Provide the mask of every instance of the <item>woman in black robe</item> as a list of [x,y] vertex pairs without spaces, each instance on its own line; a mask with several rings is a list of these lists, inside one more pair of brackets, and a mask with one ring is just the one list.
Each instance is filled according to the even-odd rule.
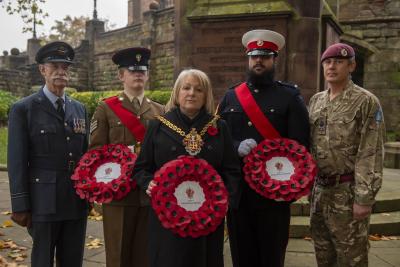
[[[183,70],[176,80],[170,100],[166,107],[167,113],[163,116],[164,123],[160,120],[154,120],[150,124],[138,158],[135,165],[134,176],[139,186],[151,197],[151,189],[156,185],[153,180],[154,173],[166,163],[177,158],[182,155],[189,155],[187,149],[183,143],[183,136],[164,122],[168,121],[188,134],[193,127],[198,133],[213,120],[215,108],[210,81],[204,72],[195,69]],[[188,237],[182,237],[163,227],[152,208],[149,215],[149,254],[151,267],[223,267],[223,253],[224,223],[222,222],[215,231],[207,235],[196,238]],[[207,161],[218,173],[222,178],[229,195],[229,206],[235,207],[236,192],[240,176],[240,164],[233,147],[231,138],[225,121],[218,119],[214,122],[217,131],[211,134],[207,132],[202,136],[203,144],[200,151],[196,156]]]

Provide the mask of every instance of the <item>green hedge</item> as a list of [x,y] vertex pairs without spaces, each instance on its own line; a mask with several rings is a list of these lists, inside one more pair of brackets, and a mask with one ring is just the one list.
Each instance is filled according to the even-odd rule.
[[[89,119],[92,116],[98,104],[102,99],[116,95],[120,94],[120,91],[97,91],[77,92],[72,88],[67,88],[66,91],[68,95],[77,100],[85,105],[88,111]],[[0,90],[0,124],[6,124],[8,120],[8,113],[10,108],[12,104],[18,100],[18,97],[14,96],[9,92]],[[166,104],[170,97],[171,91],[166,91],[156,90],[154,91],[145,91],[145,95],[151,99],[162,104]]]
[[[122,91],[90,91],[86,92],[75,92],[70,94],[71,97],[82,103],[86,106],[88,113],[89,119],[92,116],[98,104],[102,99],[113,96],[117,95]],[[145,95],[149,98],[153,100],[162,104],[166,104],[170,97],[171,91],[145,91]]]
[[0,125],[6,123],[8,119],[8,113],[10,108],[12,104],[18,100],[18,97],[17,97],[6,91],[0,90]]

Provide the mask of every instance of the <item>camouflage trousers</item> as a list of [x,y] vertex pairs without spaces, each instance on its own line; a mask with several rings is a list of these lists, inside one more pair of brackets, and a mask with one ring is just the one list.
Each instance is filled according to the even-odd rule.
[[319,267],[364,267],[368,266],[368,257],[369,243],[368,239],[369,223],[369,217],[363,220],[353,220],[353,211],[354,195],[353,184],[349,183],[343,183],[336,186],[326,187],[315,185],[312,194],[310,204],[310,214],[311,234],[313,239],[317,261]]

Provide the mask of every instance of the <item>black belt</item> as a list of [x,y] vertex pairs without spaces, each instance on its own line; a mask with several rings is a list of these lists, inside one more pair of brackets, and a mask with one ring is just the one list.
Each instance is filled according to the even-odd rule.
[[340,175],[328,176],[322,177],[324,176],[318,176],[316,180],[317,185],[324,186],[335,186],[342,183],[349,182],[353,182],[354,180],[354,173],[349,173],[351,174],[344,174]]
[[34,158],[29,160],[29,167],[32,168],[37,168],[49,170],[60,171],[66,171],[73,172],[77,163],[77,161],[73,160],[59,160],[55,161],[54,159],[52,160],[45,160],[44,158],[40,158],[38,159]]

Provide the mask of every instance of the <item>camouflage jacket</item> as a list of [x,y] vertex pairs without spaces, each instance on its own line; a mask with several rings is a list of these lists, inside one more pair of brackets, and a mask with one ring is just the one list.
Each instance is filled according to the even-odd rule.
[[373,94],[349,81],[348,85],[342,93],[331,101],[329,98],[329,89],[322,92],[318,93],[312,97],[309,104],[309,108],[311,140],[311,151],[318,164],[319,172],[319,176],[330,176],[353,173],[355,174],[355,202],[362,205],[368,205],[373,204],[376,195],[382,184],[383,152],[385,129],[382,111],[379,101]]

